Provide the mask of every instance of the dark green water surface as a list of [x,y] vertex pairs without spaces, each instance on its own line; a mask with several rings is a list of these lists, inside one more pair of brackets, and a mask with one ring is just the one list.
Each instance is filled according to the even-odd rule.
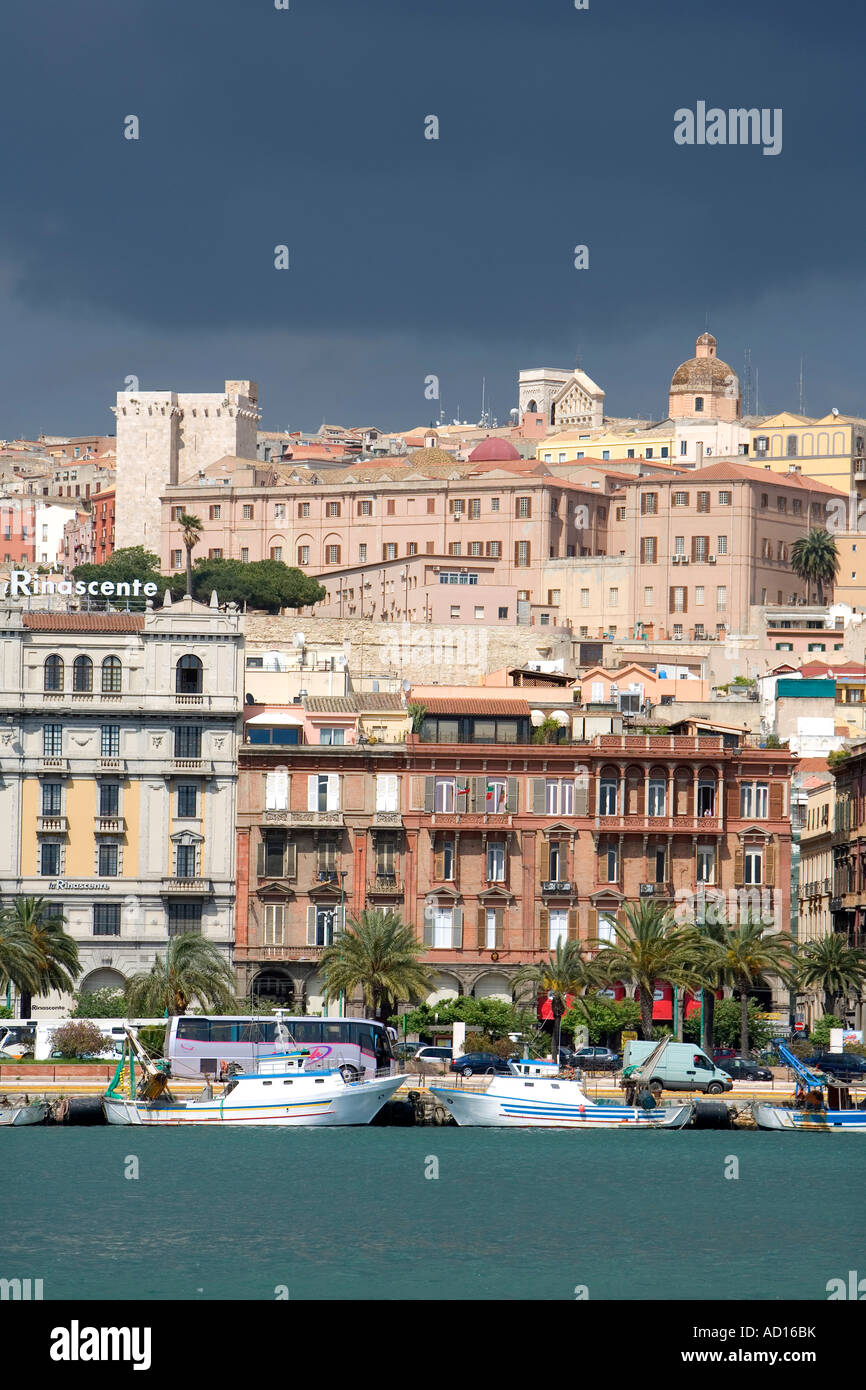
[[[291,1299],[512,1298],[574,1299],[576,1286],[586,1285],[591,1299],[826,1299],[826,1282],[856,1269],[866,1277],[866,1135],[791,1135],[749,1132],[592,1133],[436,1128],[183,1131],[37,1127],[1,1131],[5,1172],[0,1197],[0,1276],[43,1278],[45,1298],[270,1299],[285,1285]],[[138,1180],[124,1177],[131,1156],[138,1160]],[[725,1178],[731,1156],[739,1161],[739,1178]]]

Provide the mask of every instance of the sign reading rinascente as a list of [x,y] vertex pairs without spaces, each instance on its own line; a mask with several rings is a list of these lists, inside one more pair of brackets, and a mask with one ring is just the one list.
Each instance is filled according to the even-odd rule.
[[158,592],[158,585],[153,581],[144,582],[139,579],[127,581],[74,581],[61,575],[41,576],[26,570],[12,570],[8,581],[0,583],[0,595],[10,598],[46,596],[51,594],[102,597],[154,597]]
[[49,891],[100,891],[109,892],[111,887],[109,883],[93,880],[75,881],[60,879],[49,882]]

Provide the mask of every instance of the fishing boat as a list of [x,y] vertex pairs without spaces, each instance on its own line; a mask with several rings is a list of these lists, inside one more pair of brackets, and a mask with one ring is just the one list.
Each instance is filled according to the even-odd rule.
[[781,1043],[778,1049],[781,1060],[794,1072],[796,1080],[793,1100],[788,1105],[754,1100],[750,1108],[757,1127],[764,1130],[791,1130],[829,1132],[866,1132],[866,1109],[858,1108],[851,1099],[847,1085],[835,1082],[823,1075],[812,1071]]
[[581,1080],[558,1071],[552,1076],[550,1065],[525,1059],[509,1062],[509,1073],[494,1075],[490,1079],[479,1077],[455,1086],[431,1085],[429,1089],[445,1106],[460,1126],[595,1129],[610,1128],[681,1129],[691,1120],[694,1109],[693,1101],[660,1106],[652,1095],[644,1093],[641,1104],[633,1105],[592,1101],[584,1092]]
[[49,1101],[36,1101],[17,1105],[0,1105],[0,1126],[18,1126],[38,1124],[43,1122],[47,1118],[49,1110]]
[[253,1072],[240,1072],[230,1078],[222,1093],[184,1102],[172,1097],[162,1065],[151,1060],[132,1033],[128,1031],[123,1056],[102,1102],[107,1122],[114,1125],[254,1125],[289,1127],[367,1125],[404,1081],[401,1075],[388,1075],[356,1081],[348,1069],[308,1070],[310,1050],[296,1047],[283,1023],[277,1022],[277,1040],[286,1050],[259,1060]]

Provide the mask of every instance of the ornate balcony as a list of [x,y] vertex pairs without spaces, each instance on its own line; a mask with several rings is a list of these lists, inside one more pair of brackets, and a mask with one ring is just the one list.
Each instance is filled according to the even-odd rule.
[[541,882],[541,891],[543,895],[563,895],[570,894],[573,890],[573,885],[571,881],[553,880],[545,880]]
[[402,897],[404,892],[404,886],[401,879],[395,874],[377,874],[373,883],[367,886],[366,895]]
[[267,827],[278,826],[289,828],[325,828],[342,827],[344,823],[342,811],[309,811],[267,810],[262,813],[260,824]]
[[37,834],[56,834],[67,835],[69,829],[68,822],[68,818],[64,815],[40,815],[37,819]]
[[120,816],[109,816],[97,815],[94,819],[94,832],[96,835],[103,834],[124,834],[126,830],[126,822],[124,817]]
[[205,878],[192,878],[164,877],[161,881],[160,894],[181,895],[193,895],[197,896],[212,895],[214,890],[212,880]]

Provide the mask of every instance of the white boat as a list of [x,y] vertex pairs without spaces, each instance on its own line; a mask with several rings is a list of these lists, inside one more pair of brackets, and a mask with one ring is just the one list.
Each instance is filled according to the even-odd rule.
[[48,1114],[50,1104],[46,1101],[38,1101],[18,1106],[0,1106],[0,1126],[18,1126],[38,1124],[43,1122]]
[[[866,1132],[866,1110],[857,1108],[849,1101],[847,1087],[829,1081],[820,1074],[812,1072],[783,1045],[779,1045],[780,1057],[794,1072],[797,1077],[793,1102],[786,1105],[755,1100],[750,1107],[757,1127],[765,1130],[819,1132]],[[834,1104],[833,1100],[846,1102],[844,1106]]]
[[554,1078],[543,1073],[550,1069],[525,1061],[510,1063],[509,1075],[496,1075],[453,1086],[431,1085],[429,1089],[445,1106],[460,1126],[594,1129],[607,1128],[682,1128],[690,1121],[694,1109],[693,1102],[667,1105],[655,1105],[651,1108],[614,1103],[597,1103],[588,1098],[578,1080],[558,1075]]
[[[368,1124],[405,1080],[398,1074],[354,1081],[348,1069],[308,1070],[309,1050],[287,1047],[285,1053],[259,1060],[254,1072],[235,1074],[220,1095],[187,1101],[176,1100],[168,1093],[168,1079],[149,1059],[130,1034],[129,1047],[102,1102],[107,1122],[114,1125],[231,1125],[297,1127]],[[139,1062],[140,1087],[135,1086],[135,1054]]]

